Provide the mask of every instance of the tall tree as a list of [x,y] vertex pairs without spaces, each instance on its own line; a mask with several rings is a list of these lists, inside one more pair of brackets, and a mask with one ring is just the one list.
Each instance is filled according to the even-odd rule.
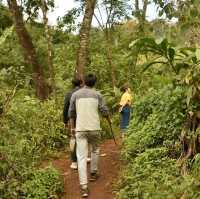
[[144,29],[146,18],[147,9],[148,5],[150,2],[150,0],[142,0],[142,6],[140,6],[140,2],[139,0],[135,0],[134,4],[134,8],[133,15],[137,18],[139,25],[139,29],[140,33],[144,33]]
[[55,87],[55,74],[53,63],[53,49],[52,42],[51,27],[49,24],[48,15],[47,17],[48,13],[49,10],[54,8],[55,7],[54,0],[25,0],[23,3],[24,12],[28,15],[28,19],[31,21],[33,21],[38,18],[40,11],[41,11],[43,16],[43,20],[45,35],[44,33],[47,43],[46,41],[47,47],[47,60],[49,75],[50,80],[51,88],[55,96],[56,96]]
[[48,11],[48,2],[45,0],[41,0],[41,8],[43,15],[43,19],[45,31],[45,35],[47,42],[48,59],[49,76],[50,76],[51,85],[55,98],[56,98],[55,81],[55,73],[53,63],[53,54],[52,39],[51,30],[49,25],[48,24],[48,19],[47,15]]
[[79,36],[79,47],[77,57],[76,69],[75,74],[77,78],[83,79],[84,72],[85,68],[89,63],[89,51],[88,47],[89,43],[89,38],[91,26],[93,16],[94,12],[95,4],[96,4],[96,0],[86,0],[85,3],[85,10],[84,17],[82,22],[80,31]]
[[[94,16],[103,32],[104,32],[106,44],[106,54],[111,73],[112,83],[113,88],[115,88],[117,83],[116,65],[113,61],[113,55],[114,37],[115,25],[121,20],[128,18],[128,0],[102,0],[102,3],[99,5],[98,3],[96,7],[97,13],[95,12]],[[102,13],[101,8],[103,8],[106,14],[104,18]],[[105,24],[104,22],[105,19]]]
[[25,61],[33,67],[33,79],[36,89],[36,94],[39,99],[44,100],[48,98],[48,94],[49,94],[48,90],[48,86],[45,80],[42,68],[38,61],[36,51],[32,42],[32,40],[25,26],[23,19],[22,10],[18,5],[16,0],[7,0],[9,7],[9,9],[12,14],[15,27],[18,38],[20,43],[24,50],[24,55]]

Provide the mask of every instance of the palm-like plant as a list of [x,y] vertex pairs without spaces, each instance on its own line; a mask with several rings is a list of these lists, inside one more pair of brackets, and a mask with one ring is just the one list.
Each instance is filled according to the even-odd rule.
[[[198,145],[200,144],[199,140],[200,124],[198,121],[200,121],[200,111],[197,110],[200,106],[199,102],[200,98],[200,48],[180,48],[170,43],[165,39],[158,41],[152,38],[142,38],[134,41],[129,45],[135,53],[135,49],[141,54],[147,55],[149,52],[154,58],[142,66],[144,67],[143,71],[147,70],[151,66],[157,64],[170,66],[175,73],[175,80],[185,88],[186,92],[185,94],[187,98],[186,102],[188,106],[188,110],[192,110],[192,111],[189,111],[188,116],[184,125],[180,138],[182,146],[182,153],[180,158],[178,162],[181,167],[184,174],[187,172],[186,168],[186,163],[188,158],[194,157],[197,152]],[[192,112],[195,108],[195,112]]]

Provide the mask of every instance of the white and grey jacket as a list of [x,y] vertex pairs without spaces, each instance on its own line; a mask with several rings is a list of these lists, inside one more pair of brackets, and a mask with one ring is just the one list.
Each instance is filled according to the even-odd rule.
[[105,117],[109,115],[109,111],[103,100],[102,96],[99,92],[94,89],[86,87],[84,87],[73,93],[70,101],[70,105],[68,115],[69,113],[69,118],[73,118],[76,119],[76,131],[96,131],[101,130],[100,123],[99,112]]

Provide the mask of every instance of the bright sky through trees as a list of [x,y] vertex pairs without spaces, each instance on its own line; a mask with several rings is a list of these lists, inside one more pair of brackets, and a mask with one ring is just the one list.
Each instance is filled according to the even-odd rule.
[[[73,8],[75,5],[75,4],[74,0],[55,0],[55,8],[53,12],[51,13],[49,13],[49,17],[50,21],[51,24],[55,24],[56,23],[56,19],[60,16],[61,17],[69,10]],[[148,20],[152,20],[156,18],[157,16],[156,10],[156,6],[153,4],[152,4],[148,6],[147,14],[147,18]],[[94,19],[93,21],[93,25],[96,26],[97,24],[96,20]]]
[[[51,24],[55,25],[58,17],[60,17],[64,16],[67,12],[68,10],[72,9],[75,5],[76,4],[74,0],[55,0],[55,8],[52,13],[51,11],[49,14],[49,20],[50,24]],[[157,8],[154,3],[153,5],[153,3],[149,5],[147,11],[147,19],[150,21],[156,18],[157,16],[157,11],[156,13]],[[93,20],[93,25],[96,26],[99,24],[97,22],[94,18]],[[1,1],[5,3],[6,3],[6,0]],[[142,1],[143,0],[140,0],[140,5]]]

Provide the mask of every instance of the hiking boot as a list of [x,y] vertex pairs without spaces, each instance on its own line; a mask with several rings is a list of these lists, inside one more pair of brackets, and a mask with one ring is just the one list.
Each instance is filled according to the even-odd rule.
[[81,198],[87,198],[89,194],[89,189],[87,188],[81,188],[80,193],[81,191]]
[[71,169],[77,170],[78,168],[77,162],[72,162],[70,166]]
[[96,181],[99,177],[99,175],[95,172],[96,173],[91,173],[89,181],[90,180],[92,182]]

